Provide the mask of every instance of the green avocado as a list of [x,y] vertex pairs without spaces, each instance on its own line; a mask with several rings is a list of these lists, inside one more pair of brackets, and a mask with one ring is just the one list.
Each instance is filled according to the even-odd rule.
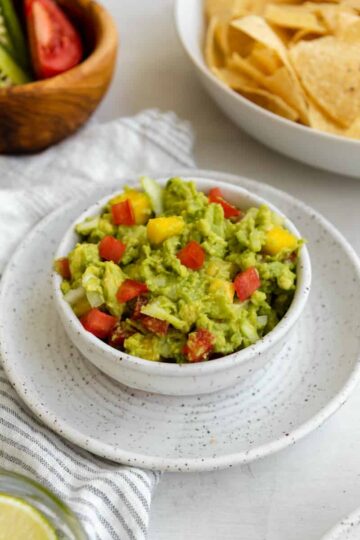
[[[303,241],[289,234],[283,227],[283,219],[265,206],[235,210],[230,218],[225,217],[226,203],[210,202],[207,195],[197,190],[195,183],[172,177],[163,188],[147,177],[142,179],[142,185],[148,196],[151,225],[117,225],[113,224],[110,201],[99,215],[88,218],[76,226],[79,242],[68,256],[71,277],[63,280],[62,289],[66,297],[72,298],[68,291],[83,289],[90,306],[117,318],[128,329],[122,347],[129,354],[153,361],[176,362],[200,361],[226,355],[255,343],[275,327],[289,308],[296,288],[298,254]],[[127,246],[119,261],[105,260],[99,256],[99,243],[110,235],[114,244],[119,241]],[[162,242],[153,240],[154,223],[161,228]],[[200,262],[191,250],[184,259],[183,253],[194,243],[200,258]],[[134,283],[143,287],[139,303],[139,293],[132,294]]]

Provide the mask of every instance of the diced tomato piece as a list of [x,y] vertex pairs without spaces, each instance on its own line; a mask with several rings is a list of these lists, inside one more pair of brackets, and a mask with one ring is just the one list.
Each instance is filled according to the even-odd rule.
[[71,272],[68,258],[63,257],[65,258],[60,258],[55,261],[54,266],[57,273],[62,277],[67,280],[71,280]]
[[136,320],[141,322],[145,329],[160,336],[164,336],[167,332],[169,327],[169,323],[153,317],[145,315],[141,311],[142,307],[148,303],[148,299],[143,294],[137,297],[131,317],[132,320]]
[[212,188],[209,193],[209,197],[208,198],[210,203],[216,203],[221,205],[223,209],[225,218],[238,217],[242,216],[242,212],[234,206],[227,202],[223,197],[221,190],[218,188]]
[[125,200],[113,205],[111,209],[113,221],[115,225],[120,225],[131,226],[135,224],[135,216],[131,200],[127,199]]
[[205,259],[205,252],[201,245],[195,241],[191,241],[177,253],[177,256],[183,265],[193,270],[198,270],[203,266]]
[[83,48],[80,35],[72,23],[60,7],[52,0],[25,0],[25,11],[30,44],[31,55],[36,75],[41,79],[51,77],[57,75],[66,71],[80,63],[83,55]]
[[255,267],[251,267],[237,275],[234,281],[235,290],[238,297],[240,301],[244,301],[247,299],[260,287],[261,283],[260,278],[258,272]]
[[215,341],[215,337],[211,332],[205,329],[199,329],[195,332],[190,334],[188,338],[187,342],[184,348],[183,347],[183,352],[189,362],[198,362],[206,360],[214,346]]
[[145,283],[129,279],[126,279],[120,286],[117,293],[116,297],[120,303],[124,303],[145,293],[149,291]]
[[148,302],[147,298],[142,295],[137,297],[135,303],[133,311],[131,317],[134,320],[138,320],[145,316],[141,313],[141,311],[142,307],[146,305]]
[[108,261],[112,261],[116,263],[119,263],[126,249],[126,245],[122,243],[122,242],[111,236],[105,236],[101,241],[99,245],[99,254],[101,258]]
[[103,312],[96,308],[92,308],[87,314],[80,318],[80,321],[84,328],[89,332],[101,339],[106,339],[111,333],[118,320],[116,317],[110,315]]
[[223,195],[220,189],[221,188],[212,188],[209,193],[209,197],[210,202],[217,202],[217,199],[223,199]]
[[127,327],[121,322],[116,324],[111,333],[108,341],[109,345],[115,348],[120,349],[122,348],[125,340],[126,339],[135,333],[135,331],[131,331],[131,329]]
[[163,336],[167,334],[169,326],[169,324],[167,321],[163,321],[159,319],[149,316],[143,315],[140,320],[145,329],[159,336]]

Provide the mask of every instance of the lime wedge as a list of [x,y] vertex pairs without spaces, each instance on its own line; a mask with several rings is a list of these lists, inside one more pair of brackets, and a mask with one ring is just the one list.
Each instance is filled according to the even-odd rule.
[[0,494],[0,540],[59,540],[55,530],[46,517],[35,508],[23,500],[9,495]]

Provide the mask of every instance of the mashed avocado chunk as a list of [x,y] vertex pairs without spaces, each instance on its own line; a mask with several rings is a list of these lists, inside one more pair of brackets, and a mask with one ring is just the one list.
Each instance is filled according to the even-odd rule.
[[149,177],[143,177],[142,190],[128,189],[112,198],[100,214],[89,218],[75,226],[80,240],[67,257],[55,266],[63,278],[62,291],[86,329],[118,349],[147,360],[182,363],[203,361],[226,355],[255,343],[275,327],[290,306],[296,287],[296,271],[298,255],[302,242],[284,227],[283,219],[264,205],[258,208],[237,208],[224,198],[218,187],[206,194],[196,189],[195,183],[172,177],[163,188]]

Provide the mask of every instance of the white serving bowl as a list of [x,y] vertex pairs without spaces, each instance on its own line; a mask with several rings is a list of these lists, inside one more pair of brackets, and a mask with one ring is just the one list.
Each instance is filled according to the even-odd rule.
[[175,20],[178,34],[185,51],[192,62],[201,81],[208,92],[218,105],[229,118],[248,133],[266,145],[292,158],[322,169],[351,176],[360,177],[360,141],[325,133],[290,121],[263,109],[229,88],[216,77],[206,65],[203,53],[203,48],[205,28],[204,9],[204,0],[176,0],[175,7]]
[[[180,365],[154,362],[142,359],[114,349],[85,330],[67,302],[63,298],[60,288],[61,278],[57,273],[53,274],[54,301],[66,332],[70,339],[83,355],[102,371],[114,379],[130,387],[161,394],[174,395],[189,395],[209,393],[228,387],[262,367],[268,362],[286,345],[289,335],[305,306],[309,293],[311,282],[311,266],[307,248],[303,246],[300,253],[297,272],[297,289],[291,305],[287,313],[275,328],[255,344],[240,351],[221,358],[201,363]],[[278,209],[266,201],[242,188],[202,178],[193,178],[199,190],[207,192],[214,187],[220,187],[226,199],[242,208],[266,204],[278,214],[283,215]],[[70,227],[65,234],[56,253],[55,258],[65,257],[72,250],[78,239],[73,227],[87,217],[97,214],[113,195],[109,194],[82,214]],[[290,221],[286,220],[285,227],[299,238],[299,232]],[[163,185],[167,179],[159,179]]]

